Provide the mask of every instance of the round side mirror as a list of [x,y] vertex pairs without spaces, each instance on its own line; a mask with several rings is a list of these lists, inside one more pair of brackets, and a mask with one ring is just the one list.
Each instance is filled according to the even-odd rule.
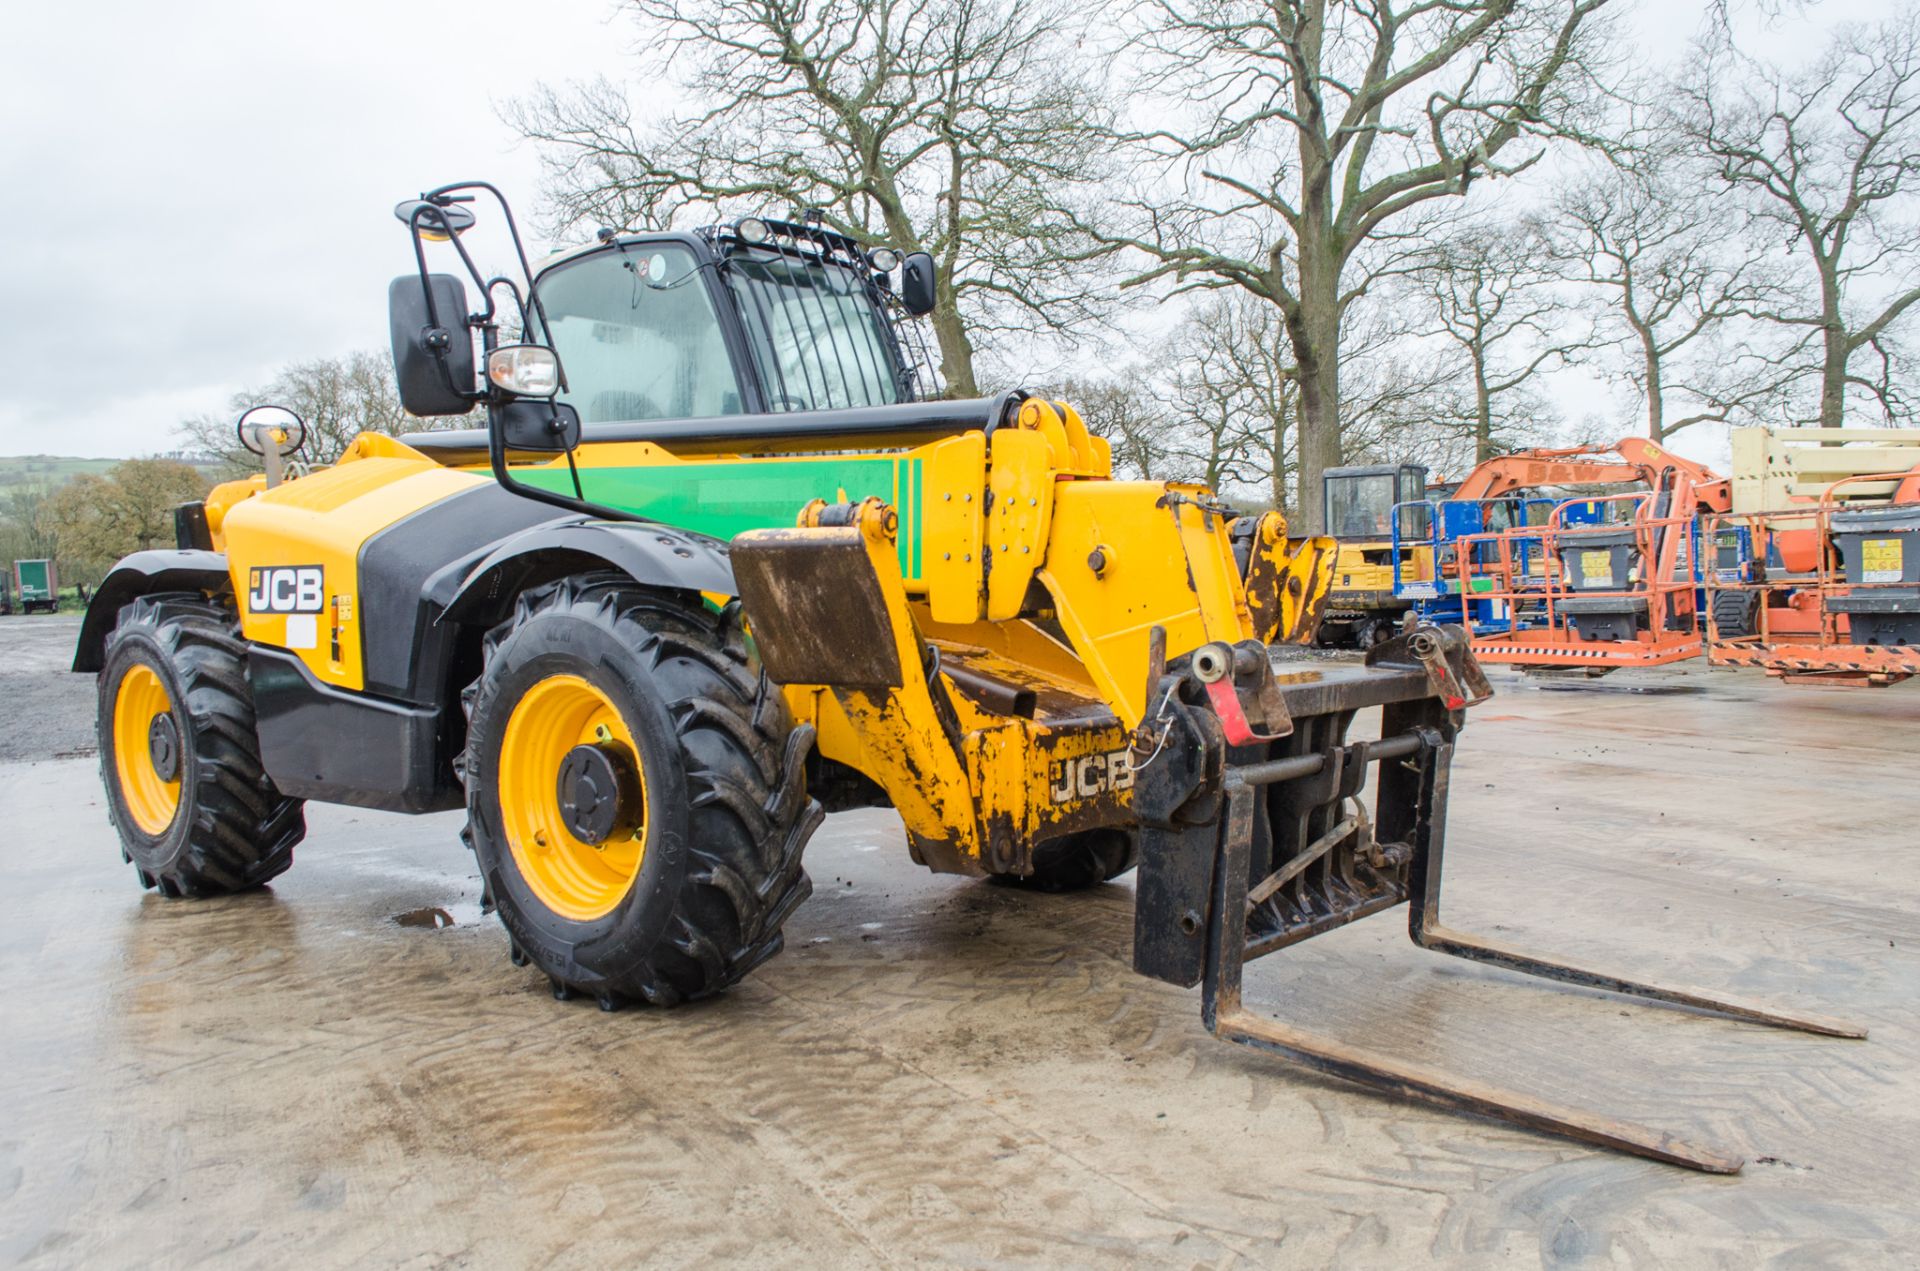
[[457,204],[442,205],[419,199],[401,201],[393,210],[396,218],[411,228],[417,225],[422,236],[430,241],[445,242],[472,227],[476,218],[472,211]]
[[271,452],[277,458],[288,458],[303,448],[307,439],[307,428],[302,418],[290,408],[269,403],[251,407],[238,418],[236,432],[241,445],[250,452],[264,457]]

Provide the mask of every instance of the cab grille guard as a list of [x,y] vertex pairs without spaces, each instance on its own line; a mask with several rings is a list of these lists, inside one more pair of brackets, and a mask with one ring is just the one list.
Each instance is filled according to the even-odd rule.
[[[1449,765],[1464,708],[1492,694],[1458,626],[1421,626],[1374,649],[1361,666],[1320,663],[1321,670],[1276,678],[1264,652],[1209,645],[1160,679],[1154,698],[1163,708],[1141,728],[1134,803],[1143,828],[1135,939],[1136,970],[1183,986],[1202,985],[1202,1019],[1214,1035],[1380,1092],[1500,1120],[1711,1173],[1738,1173],[1741,1157],[1661,1131],[1369,1051],[1253,1014],[1241,1002],[1245,962],[1403,902],[1409,903],[1409,935],[1422,948],[1545,978],[1827,1036],[1865,1038],[1865,1030],[1840,1022],[1677,986],[1660,985],[1527,952],[1443,926],[1440,902]],[[1383,706],[1382,740],[1348,743],[1344,737],[1355,710]],[[1368,817],[1361,798],[1367,775],[1378,764],[1376,816]],[[1233,706],[1222,702],[1217,680],[1224,663],[1232,666]]]

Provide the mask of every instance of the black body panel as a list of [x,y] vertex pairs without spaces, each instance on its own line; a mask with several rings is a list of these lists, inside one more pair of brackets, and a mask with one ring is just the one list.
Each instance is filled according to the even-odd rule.
[[123,559],[102,582],[89,603],[76,647],[73,672],[96,673],[102,668],[106,636],[114,626],[121,608],[140,596],[169,591],[192,592],[220,595],[231,590],[225,554],[201,550],[159,550],[139,551]]
[[444,708],[420,707],[318,683],[295,654],[254,644],[249,647],[249,671],[263,765],[280,790],[287,795],[396,812],[421,813],[461,807],[464,793],[451,768],[451,739],[443,734]]
[[361,547],[358,564],[363,673],[367,691],[430,706],[447,695],[446,676],[457,632],[452,625],[437,622],[439,611],[468,571],[506,538],[544,522],[569,518],[552,507],[516,496],[491,481],[425,507],[370,537]]

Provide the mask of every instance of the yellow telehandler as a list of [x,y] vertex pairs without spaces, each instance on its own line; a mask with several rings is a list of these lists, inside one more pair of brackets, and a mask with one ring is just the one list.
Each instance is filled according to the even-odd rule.
[[[1373,1055],[1255,1018],[1239,1006],[1243,961],[1403,903],[1423,946],[1525,972],[1813,1031],[1858,1035],[1847,1026],[1543,961],[1439,926],[1440,870],[1450,757],[1468,708],[1490,693],[1458,628],[1409,625],[1350,663],[1287,653],[1310,640],[1330,586],[1331,541],[1290,537],[1279,514],[1243,515],[1191,483],[1113,480],[1107,445],[1066,405],[1015,392],[967,402],[937,398],[911,323],[935,304],[933,260],[860,243],[811,222],[750,217],[688,233],[615,234],[531,268],[504,198],[486,183],[458,183],[401,204],[417,267],[390,288],[391,334],[402,403],[417,416],[485,415],[484,428],[358,438],[335,465],[275,480],[290,428],[260,433],[271,475],[224,485],[177,515],[179,548],[131,555],[103,582],[84,620],[75,669],[99,673],[99,746],[111,817],[141,883],[171,896],[208,896],[260,885],[289,867],[308,798],[413,813],[465,807],[469,841],[515,962],[535,966],[559,996],[664,1006],[720,992],[780,949],[782,923],[810,892],[802,851],[827,810],[892,805],[914,859],[934,870],[1068,890],[1138,869],[1133,961],[1139,972],[1203,990],[1203,1017],[1216,1034],[1373,1087],[1709,1170],[1737,1170],[1739,1159],[1665,1134]],[[517,279],[483,272],[463,244],[477,195],[496,201],[518,257]],[[1378,737],[1349,736],[1357,713],[1376,708]],[[430,271],[428,247],[453,254],[459,273]]]

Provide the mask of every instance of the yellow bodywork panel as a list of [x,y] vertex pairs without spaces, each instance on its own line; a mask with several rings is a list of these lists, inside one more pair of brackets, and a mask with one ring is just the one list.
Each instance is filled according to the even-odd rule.
[[1313,639],[1328,597],[1337,553],[1337,542],[1327,535],[1291,540],[1285,518],[1278,511],[1261,514],[1252,536],[1245,587],[1247,603],[1253,619],[1256,638],[1268,643],[1304,643]]
[[985,616],[990,622],[1013,619],[1021,610],[1030,583],[1044,560],[1056,484],[1049,462],[1049,442],[1043,434],[1031,431],[1002,429],[994,435],[988,482],[992,497],[986,520],[987,563]]
[[1234,642],[1255,637],[1241,580],[1236,573],[1226,522],[1201,487],[1147,482],[1063,482],[1058,487],[1052,520],[1053,543],[1040,578],[1054,600],[1059,623],[1105,699],[1132,729],[1147,713],[1149,641],[1153,627],[1165,628],[1168,656],[1178,656],[1213,640]]
[[735,566],[768,673],[782,681],[794,718],[815,724],[821,754],[861,771],[887,790],[922,862],[948,873],[1018,872],[1033,844],[1123,816],[1131,784],[1127,732],[1064,647],[1028,622],[941,624],[908,599],[895,552],[896,515],[878,500],[867,500],[853,524],[816,524],[744,535],[734,545]]
[[926,455],[923,523],[927,542],[923,554],[922,574],[933,617],[945,622],[971,623],[983,613],[986,600],[981,564],[984,540],[986,437],[973,431],[930,448]]
[[243,482],[220,488],[220,544],[224,548],[246,640],[289,650],[323,683],[357,691],[364,685],[359,616],[355,601],[359,593],[358,560],[362,546],[375,534],[415,512],[484,481],[483,477],[445,467],[396,443],[389,453],[363,458],[354,450],[339,464],[266,491]]
[[[1336,593],[1359,592],[1391,593],[1393,585],[1393,571],[1391,563],[1391,542],[1386,540],[1360,542],[1339,541],[1331,586]],[[1417,568],[1419,560],[1431,561],[1431,550],[1423,546],[1408,549],[1409,562],[1407,573],[1410,578]],[[1369,562],[1369,555],[1376,557],[1380,563]]]

